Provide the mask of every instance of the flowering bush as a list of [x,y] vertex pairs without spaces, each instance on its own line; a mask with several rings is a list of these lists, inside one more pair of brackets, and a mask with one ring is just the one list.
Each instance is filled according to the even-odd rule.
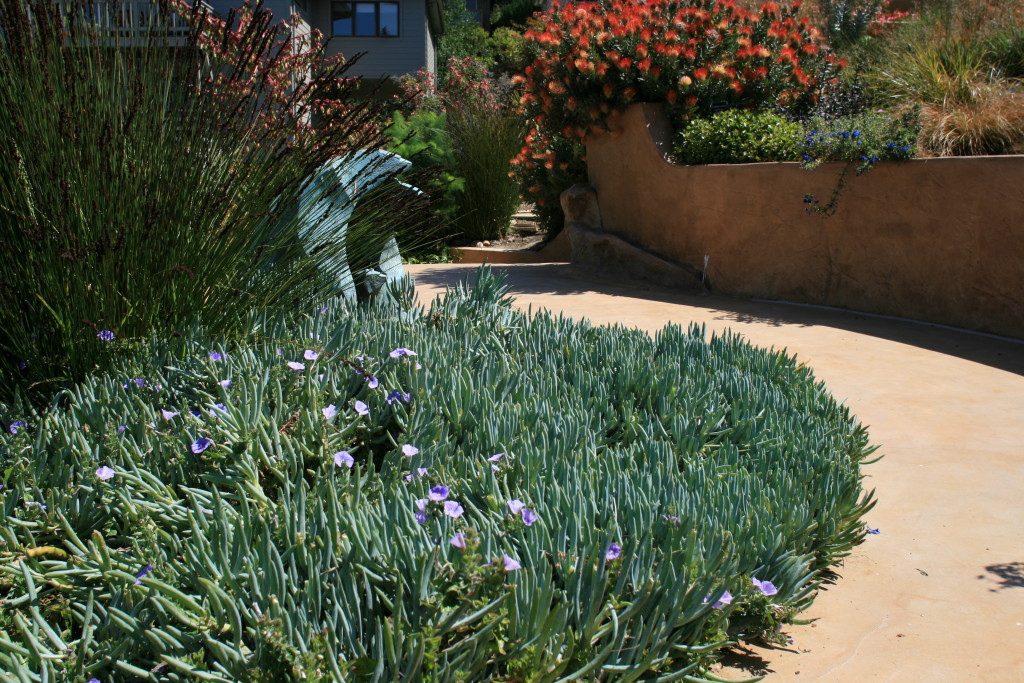
[[506,680],[618,680],[622,676],[700,681],[718,648],[734,638],[778,638],[776,626],[809,603],[824,571],[866,536],[862,518],[873,503],[861,487],[860,464],[870,451],[864,430],[795,359],[727,336],[706,340],[701,330],[670,327],[658,335],[512,311],[496,279],[482,275],[471,292],[459,287],[424,312],[413,309],[411,289],[357,309],[339,301],[298,321],[247,318],[256,335],[212,337],[193,327],[180,339],[155,337],[101,375],[93,376],[38,413],[0,404],[0,510],[0,669],[16,680],[298,681],[393,680],[448,682]]
[[524,36],[532,42],[532,61],[515,80],[524,88],[520,102],[525,116],[536,125],[515,161],[525,186],[540,188],[534,195],[540,201],[557,203],[557,194],[566,188],[545,188],[539,166],[549,171],[568,163],[553,147],[555,139],[582,141],[589,133],[606,130],[609,114],[641,101],[668,103],[676,119],[687,120],[730,106],[748,109],[785,107],[791,110],[808,109],[817,99],[823,65],[840,62],[818,42],[818,32],[808,18],[796,16],[801,3],[765,2],[757,12],[746,9],[729,0],[650,0],[607,0],[558,6],[534,18]]

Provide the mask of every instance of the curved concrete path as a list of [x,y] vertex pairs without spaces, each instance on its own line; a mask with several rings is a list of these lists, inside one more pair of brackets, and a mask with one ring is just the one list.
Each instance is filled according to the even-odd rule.
[[[770,681],[1024,681],[1024,343],[856,313],[714,296],[696,297],[601,283],[564,264],[502,265],[518,307],[546,308],[600,323],[619,323],[653,331],[669,322],[705,324],[711,333],[731,328],[758,345],[786,349],[807,363],[867,426],[884,459],[865,468],[865,486],[877,490],[878,504],[868,517],[869,525],[880,528],[838,568],[839,582],[821,593],[805,617],[816,619],[813,625],[791,628],[794,645],[788,649],[754,649],[734,662],[748,671],[768,672]],[[424,302],[475,271],[475,265],[409,265]]]

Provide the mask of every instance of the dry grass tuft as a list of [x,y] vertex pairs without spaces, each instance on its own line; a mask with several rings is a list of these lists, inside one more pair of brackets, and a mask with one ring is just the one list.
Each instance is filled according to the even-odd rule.
[[1024,153],[1024,87],[1007,80],[976,84],[971,98],[946,98],[940,103],[927,103],[922,106],[919,145],[923,152],[937,156],[951,156]]

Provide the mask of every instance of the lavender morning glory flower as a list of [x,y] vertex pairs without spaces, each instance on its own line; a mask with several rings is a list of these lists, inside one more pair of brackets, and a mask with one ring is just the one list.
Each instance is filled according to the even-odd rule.
[[279,348],[276,349],[276,355],[283,355],[283,349],[279,347]]
[[759,581],[756,577],[752,577],[752,583],[764,596],[771,596],[778,593],[777,587],[769,581]]
[[100,679],[96,678],[91,678],[86,682],[89,683],[101,683]]
[[222,355],[219,351],[214,351],[209,353],[209,357],[211,361],[222,361]]
[[407,457],[412,457],[420,452],[419,449],[409,444],[404,444],[401,449],[403,454]]
[[142,585],[142,579],[152,571],[154,567],[148,563],[137,573],[136,578],[134,585]]
[[876,528],[873,528],[868,525],[866,525],[866,531],[868,534],[872,534],[876,535],[880,533],[880,529]]
[[416,472],[405,475],[406,481],[411,481],[416,478],[424,476],[428,473],[428,468],[417,468]]
[[414,367],[415,370],[419,370],[422,369],[422,365],[421,364],[417,362]]
[[461,531],[454,536],[450,540],[450,544],[455,547],[461,550],[465,550],[467,547],[467,543],[465,535]]
[[112,341],[115,337],[114,333],[109,330],[101,330],[96,336],[103,341]]
[[616,559],[620,556],[622,549],[620,545],[616,543],[612,542],[609,547],[606,553],[606,560],[610,561]]
[[322,409],[322,412],[326,420],[330,420],[336,416],[337,412],[336,406],[333,404],[331,404],[326,407]]
[[438,485],[431,488],[428,493],[428,496],[430,500],[439,502],[447,499],[449,495],[450,491],[448,487],[442,485]]
[[487,458],[487,461],[492,462],[496,462],[503,458],[505,454],[506,453],[498,453],[494,455]]
[[425,511],[428,503],[430,502],[429,499],[414,499],[414,503],[417,508],[422,511]]
[[538,520],[538,516],[533,512],[526,508],[522,508],[522,520],[526,526],[530,526]]
[[119,435],[125,431],[126,431],[126,425],[120,425],[116,430]]
[[418,353],[406,348],[400,347],[391,351],[388,355],[392,358],[398,358],[402,356],[416,356]]
[[22,420],[17,420],[12,422],[9,428],[10,433],[15,434],[19,433],[19,428],[24,427],[26,423]]
[[[724,606],[730,604],[733,600],[733,596],[727,589],[722,595],[712,606],[713,609],[720,609]],[[704,600],[705,603],[709,601],[710,596],[706,596]]]
[[133,380],[137,387],[142,387],[145,385],[146,381],[144,378],[137,378]]
[[169,421],[179,414],[178,412],[166,410],[167,409],[161,409],[162,416],[165,420]]
[[444,514],[454,519],[456,519],[464,513],[464,509],[457,501],[444,501]]
[[334,464],[339,467],[344,466],[351,468],[354,466],[354,458],[346,451],[341,451],[334,454]]
[[104,465],[97,469],[95,473],[97,477],[101,480],[105,481],[109,480],[114,477],[115,473],[113,469],[108,466]]
[[363,402],[357,399],[354,403],[354,408],[359,415],[365,416],[369,415],[369,409],[367,405]]
[[505,572],[517,570],[522,568],[521,564],[511,557],[509,555],[505,554],[503,559],[504,563],[504,568]]
[[204,437],[201,437],[191,444],[191,451],[196,454],[202,453],[210,447],[213,443],[211,440]]
[[507,501],[507,505],[513,515],[519,514],[525,506],[525,503],[517,499]]
[[318,359],[319,353],[313,350],[306,350],[303,355],[304,359],[312,361]]
[[425,525],[428,520],[428,514],[424,511],[421,510],[414,513],[414,515],[417,522],[421,525]]
[[321,313],[322,314],[327,312],[328,311],[328,307],[326,306],[324,306],[319,309],[319,313]]
[[306,367],[304,363],[293,361],[288,361],[287,364],[290,369],[297,371],[303,371]]
[[377,388],[379,385],[379,380],[377,377],[370,375],[368,378],[367,384],[368,388],[373,389]]
[[233,383],[232,379],[226,379],[219,381],[219,385],[225,388],[229,388],[232,384]]

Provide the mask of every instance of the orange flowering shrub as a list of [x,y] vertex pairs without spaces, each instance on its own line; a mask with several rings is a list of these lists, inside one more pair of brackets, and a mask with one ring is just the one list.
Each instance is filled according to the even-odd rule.
[[744,8],[732,0],[605,0],[557,6],[533,18],[524,36],[529,42],[532,60],[515,81],[523,87],[520,104],[525,115],[535,123],[535,129],[514,161],[527,188],[540,187],[533,197],[550,202],[555,189],[546,194],[537,178],[538,169],[553,170],[573,163],[561,157],[551,142],[554,138],[582,142],[589,133],[607,129],[607,116],[637,102],[665,102],[676,118],[689,119],[726,107],[807,109],[816,102],[823,73],[841,66],[834,54],[819,42],[819,33],[807,17],[798,17],[799,0],[789,4],[766,1],[757,11]]

